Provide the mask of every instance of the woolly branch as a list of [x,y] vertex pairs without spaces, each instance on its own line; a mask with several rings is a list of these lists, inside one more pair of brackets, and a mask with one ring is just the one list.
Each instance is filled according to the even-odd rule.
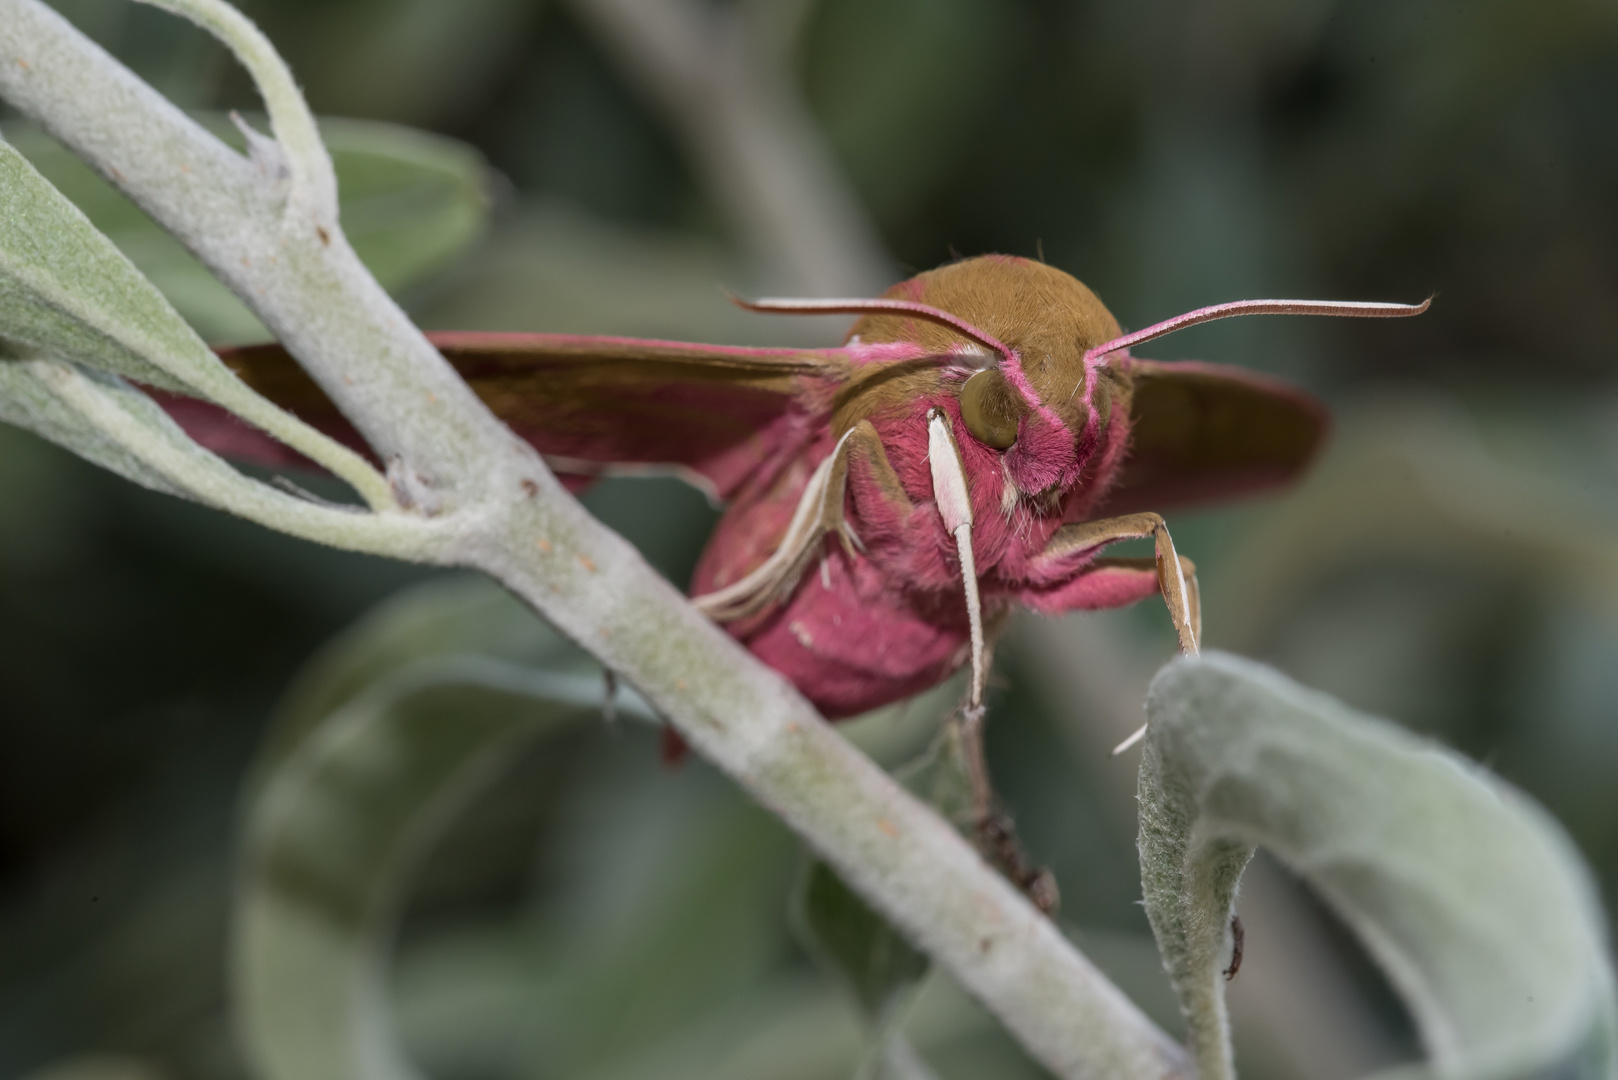
[[[432,540],[415,558],[485,570],[635,686],[694,746],[807,839],[863,896],[955,975],[1056,1075],[1068,1078],[1156,1078],[1189,1076],[1187,1057],[948,825],[833,731],[790,686],[711,624],[619,538],[566,494],[538,457],[487,410],[365,270],[342,235],[312,206],[287,197],[277,178],[224,146],[37,0],[0,0],[0,94],[38,120],[175,234],[252,307],[390,464],[390,476],[419,516],[433,520]],[[211,0],[170,3],[230,39],[262,81],[295,183],[299,168],[316,192],[319,166],[301,139],[293,82],[249,24]]]

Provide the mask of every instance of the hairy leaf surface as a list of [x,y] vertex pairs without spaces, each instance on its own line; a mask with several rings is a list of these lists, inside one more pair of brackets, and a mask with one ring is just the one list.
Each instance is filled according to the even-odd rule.
[[208,368],[216,369],[215,379],[232,377],[159,292],[67,198],[50,185],[15,148],[0,140],[0,351],[6,357],[58,356],[176,392],[197,393]]
[[1409,1007],[1428,1055],[1422,1075],[1462,1078],[1610,1078],[1615,1074],[1614,999],[1605,928],[1588,874],[1558,824],[1522,794],[1458,755],[1296,684],[1253,662],[1216,654],[1173,662],[1154,681],[1148,699],[1150,726],[1140,780],[1143,883],[1147,910],[1185,1013],[1203,1077],[1231,1075],[1222,974],[1231,960],[1230,922],[1240,875],[1255,846],[1263,846],[1305,878],[1359,937]]

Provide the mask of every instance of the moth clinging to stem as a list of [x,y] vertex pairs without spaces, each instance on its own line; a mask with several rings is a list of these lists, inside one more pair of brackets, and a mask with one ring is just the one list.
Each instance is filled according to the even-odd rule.
[[[1326,428],[1324,409],[1298,390],[1240,368],[1136,358],[1130,348],[1200,321],[1253,313],[1402,317],[1426,310],[1423,305],[1251,300],[1205,308],[1126,335],[1102,303],[1078,280],[1041,262],[989,255],[948,264],[895,285],[881,299],[740,302],[757,311],[859,315],[844,345],[819,349],[740,348],[624,338],[541,334],[439,333],[432,339],[482,398],[565,477],[583,482],[618,465],[675,465],[729,505],[697,565],[691,590],[695,603],[835,720],[927,689],[969,662],[968,725],[980,722],[990,643],[1017,604],[1048,614],[1124,606],[1156,593],[1164,596],[1183,651],[1197,650],[1200,618],[1194,567],[1176,552],[1160,509],[1267,489],[1292,480],[1312,457]],[[358,438],[278,345],[228,350],[225,358],[251,385],[316,425]],[[201,403],[170,399],[165,404],[195,435],[225,451],[273,460],[279,448],[222,422]],[[1156,546],[1152,559],[1106,557],[1109,544],[1149,536]]]

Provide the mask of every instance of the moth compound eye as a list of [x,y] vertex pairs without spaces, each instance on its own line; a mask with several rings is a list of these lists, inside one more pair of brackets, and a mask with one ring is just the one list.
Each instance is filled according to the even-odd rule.
[[1010,448],[1017,439],[1019,421],[1028,410],[1021,397],[997,368],[989,368],[973,374],[962,387],[960,398],[962,418],[970,433],[983,444],[998,450]]

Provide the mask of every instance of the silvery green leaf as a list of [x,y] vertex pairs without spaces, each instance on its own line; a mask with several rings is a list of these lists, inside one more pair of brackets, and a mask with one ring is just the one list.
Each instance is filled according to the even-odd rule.
[[27,428],[120,475],[155,490],[193,500],[295,535],[340,547],[405,558],[419,558],[438,542],[431,520],[399,513],[366,513],[303,499],[241,475],[221,458],[195,444],[162,408],[118,376],[53,358],[0,359],[0,420]]
[[[537,669],[517,659],[559,659],[565,666],[574,650],[525,612],[527,630],[513,622],[517,603],[486,582],[452,581],[416,591],[376,614],[333,646],[290,700],[279,721],[285,730],[269,741],[246,807],[233,945],[234,979],[246,1043],[260,1075],[270,1080],[328,1080],[414,1076],[388,1024],[383,960],[413,863],[458,807],[525,744],[575,723],[600,717],[603,687],[599,675]],[[497,640],[499,627],[523,631],[516,642]],[[448,626],[431,627],[435,616],[447,616]]]
[[439,135],[386,123],[330,119],[321,121],[321,133],[331,151],[338,178],[343,230],[362,260],[384,287],[394,292],[426,280],[446,269],[482,237],[488,225],[490,167],[473,147]]
[[[348,481],[373,508],[392,508],[395,498],[383,477],[362,458],[254,393],[216,356],[146,277],[10,144],[0,140],[0,364],[54,358],[167,390],[210,400],[265,430]],[[96,437],[104,445],[110,436],[104,427]],[[15,403],[5,409],[10,416],[23,408]],[[47,422],[61,432],[59,416]]]
[[15,148],[0,141],[0,355],[54,355],[176,392],[196,392],[186,367],[208,362],[223,368],[163,297],[72,203],[51,186]]
[[[357,254],[385,288],[394,293],[431,278],[455,262],[485,231],[489,214],[488,167],[474,149],[452,139],[390,124],[329,118],[320,125],[339,180],[341,225]],[[35,127],[20,124],[6,126],[13,145],[145,274],[206,340],[217,343],[265,340],[270,335],[256,316],[185,248],[80,159]],[[198,120],[227,143],[241,148],[244,136],[223,114],[200,114]]]
[[177,449],[196,448],[172,420],[146,396],[115,376],[79,369],[59,361],[38,359],[0,360],[0,421],[26,428],[96,464],[148,488],[183,497],[189,494],[164,471],[156,468],[127,444],[87,417],[82,409],[61,394],[64,381],[76,380],[127,416],[132,422],[148,430],[154,441],[171,444]]
[[1302,875],[1358,936],[1404,1000],[1421,1036],[1428,1060],[1418,1074],[1462,1080],[1507,1080],[1543,1076],[1606,1080],[1618,1074],[1613,987],[1604,924],[1588,873],[1559,826],[1528,798],[1457,754],[1307,689],[1260,665],[1223,654],[1177,660],[1156,676],[1148,696],[1149,731],[1140,779],[1142,868],[1147,911],[1181,1002],[1203,1077],[1231,1076],[1223,997],[1231,946],[1229,926],[1239,877],[1255,846],[1262,846]]

